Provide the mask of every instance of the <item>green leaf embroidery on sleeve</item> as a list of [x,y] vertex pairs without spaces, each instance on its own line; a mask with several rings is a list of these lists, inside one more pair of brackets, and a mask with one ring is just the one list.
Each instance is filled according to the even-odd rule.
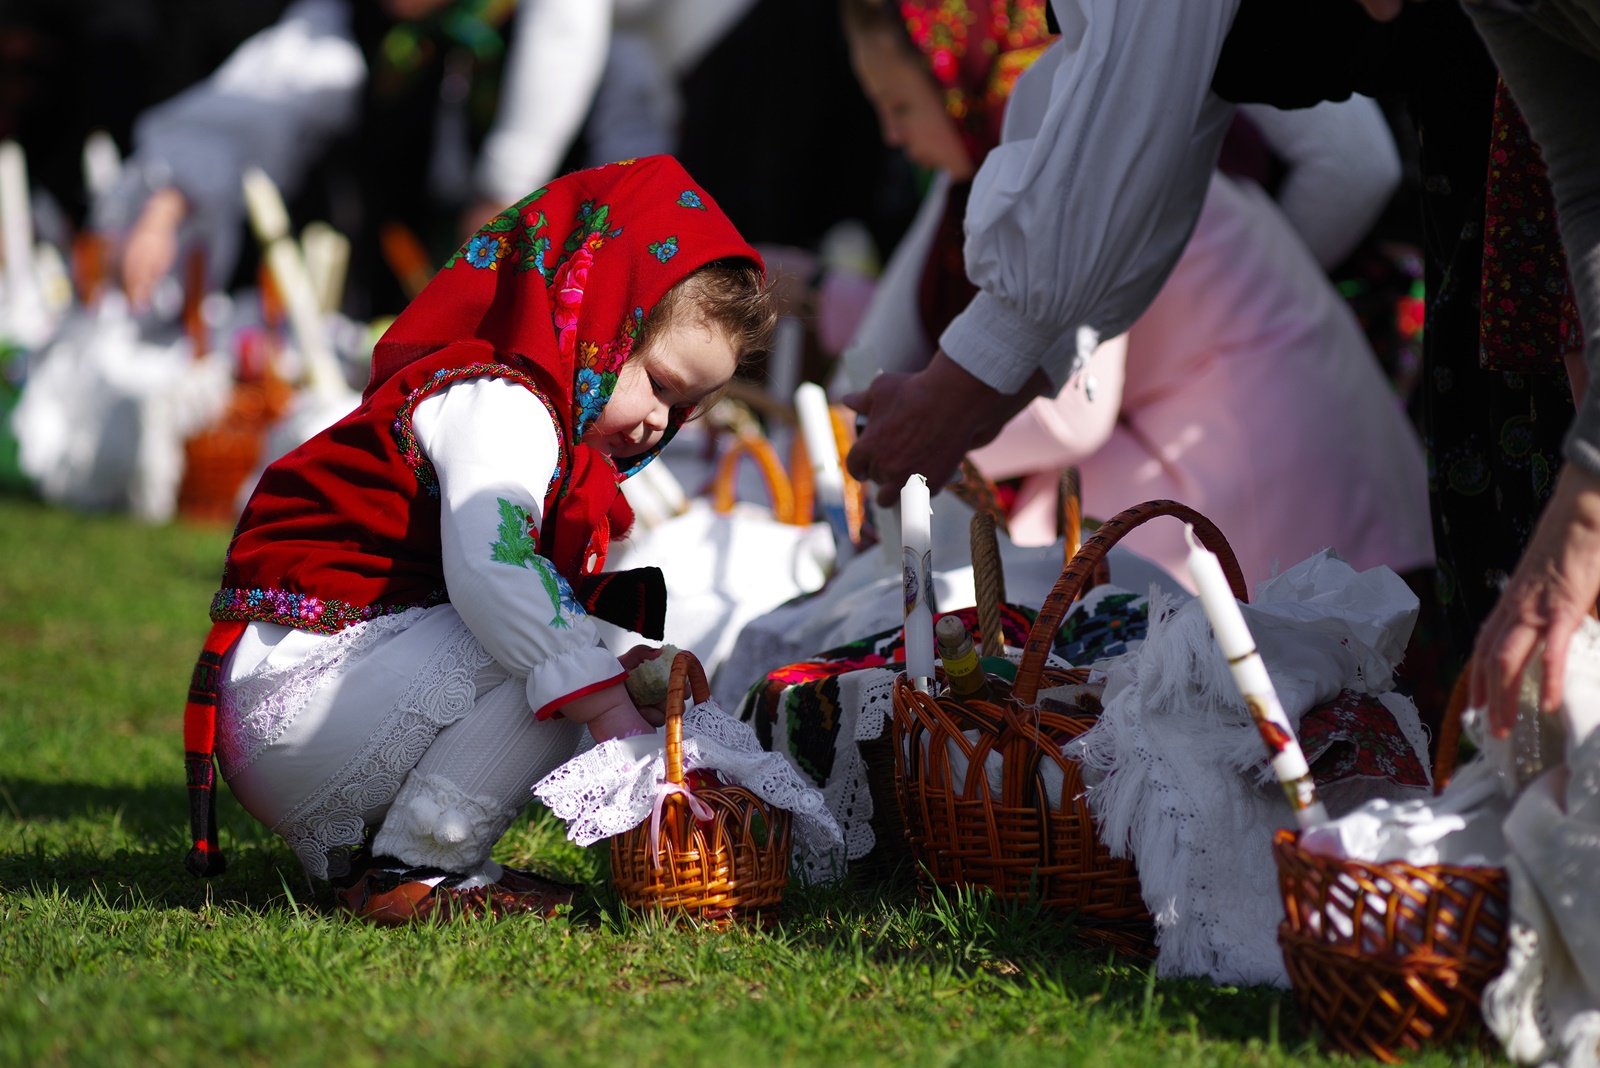
[[531,532],[532,522],[531,512],[514,503],[499,497],[498,504],[500,518],[497,540],[491,544],[491,559],[514,566],[525,566],[538,557],[536,540]]
[[566,628],[571,626],[562,614],[563,600],[558,576],[552,564],[538,554],[536,538],[532,532],[533,525],[532,512],[504,498],[497,498],[500,520],[497,531],[498,537],[491,545],[491,560],[509,565],[529,568],[537,574],[554,609],[554,614],[548,625],[554,628]]

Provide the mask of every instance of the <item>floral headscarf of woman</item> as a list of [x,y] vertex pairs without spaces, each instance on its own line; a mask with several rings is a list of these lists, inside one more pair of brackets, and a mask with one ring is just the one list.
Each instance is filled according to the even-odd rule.
[[[763,261],[673,157],[657,156],[613,164],[560,178],[497,214],[460,248],[383,336],[375,349],[367,397],[403,367],[455,345],[481,349],[485,358],[532,365],[576,467],[610,460],[580,446],[585,432],[599,418],[617,382],[618,371],[643,339],[651,312],[672,287],[703,267],[724,261],[744,261],[760,269]],[[614,480],[636,472],[658,452],[689,413],[675,410],[673,423],[659,444],[610,477]]]
[[956,122],[973,160],[978,162],[999,143],[1005,105],[1017,78],[1054,39],[1047,27],[1046,0],[899,0],[898,9],[910,38],[927,59],[930,72],[942,91],[946,110]]

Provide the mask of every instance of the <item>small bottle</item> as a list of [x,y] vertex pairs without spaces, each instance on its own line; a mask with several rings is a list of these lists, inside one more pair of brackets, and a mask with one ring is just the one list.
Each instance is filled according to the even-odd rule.
[[994,700],[993,690],[981,666],[973,643],[959,616],[945,615],[940,617],[935,626],[935,634],[948,685],[954,696],[963,699],[974,698],[984,700]]

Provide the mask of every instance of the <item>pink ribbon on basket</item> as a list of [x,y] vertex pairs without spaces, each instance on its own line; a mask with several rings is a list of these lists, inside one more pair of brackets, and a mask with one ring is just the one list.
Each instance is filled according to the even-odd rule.
[[663,781],[656,786],[656,794],[651,813],[648,836],[652,867],[658,870],[661,866],[659,847],[659,824],[665,799],[672,794],[680,794],[685,798],[696,821],[709,820],[714,817],[714,812],[710,806],[693,794],[686,784]]

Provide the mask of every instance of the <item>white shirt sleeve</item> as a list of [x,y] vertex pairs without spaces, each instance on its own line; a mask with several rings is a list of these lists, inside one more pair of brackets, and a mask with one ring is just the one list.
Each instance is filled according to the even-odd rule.
[[605,66],[612,28],[614,0],[522,0],[508,51],[505,74],[494,122],[480,150],[476,179],[478,195],[497,203],[510,204],[553,177],[588,113]]
[[1400,154],[1380,106],[1368,97],[1353,96],[1346,100],[1285,111],[1262,103],[1243,105],[1240,110],[1254,123],[1275,154],[1285,163],[1287,171],[1274,199],[1325,270],[1339,265],[1368,233],[1399,186],[1402,175]]
[[558,463],[558,433],[544,404],[525,387],[501,379],[483,378],[457,383],[418,404],[413,419],[417,439],[437,474],[441,498],[441,530],[445,581],[452,605],[492,657],[514,674],[526,674],[529,705],[536,713],[553,710],[574,697],[625,678],[618,659],[603,646],[593,621],[576,602],[564,578],[536,550],[545,492]]
[[1060,387],[1098,340],[1124,332],[1153,299],[1178,258],[1195,224],[1233,107],[1210,91],[1211,77],[1238,3],[1230,0],[1052,0],[1063,35],[1019,80],[1008,106],[1002,143],[986,157],[976,177],[967,212],[965,256],[969,277],[982,291],[942,335],[941,348],[962,367],[1001,392],[1016,392],[1037,368]]

